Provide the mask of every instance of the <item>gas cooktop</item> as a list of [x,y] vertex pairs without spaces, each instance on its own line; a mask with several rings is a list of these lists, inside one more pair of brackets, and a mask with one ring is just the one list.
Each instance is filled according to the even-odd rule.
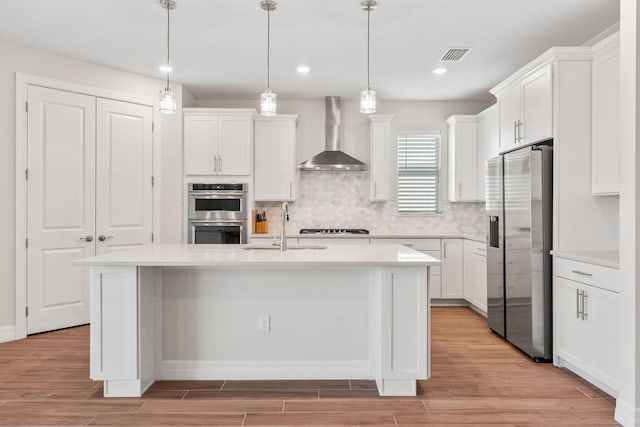
[[307,229],[300,229],[300,234],[369,234],[369,231],[365,229],[349,229],[327,228],[318,229],[316,228],[311,228]]

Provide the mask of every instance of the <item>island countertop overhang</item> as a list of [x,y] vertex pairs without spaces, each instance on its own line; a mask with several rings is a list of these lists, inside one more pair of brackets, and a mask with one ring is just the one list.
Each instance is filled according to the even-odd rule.
[[204,245],[182,244],[157,244],[143,246],[130,250],[117,251],[74,261],[72,265],[81,266],[142,266],[175,267],[286,267],[353,266],[434,266],[442,264],[440,260],[423,253],[401,245],[387,244],[369,245],[365,247],[361,245],[329,245],[324,249],[295,249],[282,252],[276,249],[254,249],[248,250],[243,248],[251,245]]

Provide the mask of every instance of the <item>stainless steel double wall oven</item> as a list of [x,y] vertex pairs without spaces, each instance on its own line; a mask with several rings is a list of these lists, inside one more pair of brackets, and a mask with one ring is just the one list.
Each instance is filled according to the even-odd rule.
[[242,244],[247,243],[247,184],[224,184],[190,183],[188,189],[188,243],[201,244]]

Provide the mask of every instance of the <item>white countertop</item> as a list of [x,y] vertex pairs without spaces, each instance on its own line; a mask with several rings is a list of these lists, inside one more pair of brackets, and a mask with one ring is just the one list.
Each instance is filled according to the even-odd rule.
[[284,266],[306,267],[323,266],[375,266],[379,265],[402,266],[428,266],[441,264],[440,260],[401,245],[378,244],[366,245],[327,245],[326,249],[291,249],[285,252],[277,250],[258,249],[246,250],[241,248],[245,246],[264,246],[262,245],[200,245],[178,244],[156,244],[125,251],[117,251],[72,262],[75,266],[147,266],[204,267],[208,266],[225,267],[260,267],[269,266],[273,267]]
[[550,253],[555,257],[598,265],[612,268],[619,269],[619,251],[557,251],[555,250]]

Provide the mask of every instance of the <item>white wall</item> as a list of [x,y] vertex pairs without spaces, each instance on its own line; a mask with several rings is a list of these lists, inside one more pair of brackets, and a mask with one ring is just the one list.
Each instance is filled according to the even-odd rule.
[[[20,72],[52,79],[135,96],[157,99],[158,91],[164,87],[164,81],[72,59],[43,51],[11,43],[0,41],[0,91],[3,95],[0,99],[0,311],[0,327],[15,324],[15,258],[14,254],[15,226],[15,73]],[[179,241],[181,210],[174,200],[181,200],[181,160],[175,161],[182,158],[181,149],[181,113],[171,116],[162,116],[160,126],[162,154],[161,168],[166,190],[162,194],[162,209],[160,223],[171,224],[176,223],[177,233],[174,227],[170,227],[165,234],[165,241]],[[181,100],[181,85],[172,85]],[[179,172],[174,166],[177,162],[180,166]]]
[[[299,228],[331,227],[344,228],[368,228],[374,234],[437,234],[476,233],[484,231],[484,205],[476,203],[454,203],[442,202],[442,215],[424,217],[396,216],[395,202],[377,203],[369,202],[368,172],[298,172],[298,197],[291,207],[290,231],[294,232]],[[395,114],[392,124],[392,135],[396,135],[399,130],[440,130],[442,137],[442,188],[442,198],[446,201],[447,189],[447,154],[448,128],[445,121],[452,114],[474,114],[480,112],[491,103],[486,101],[389,101],[379,100],[377,114]],[[299,114],[297,129],[296,154],[297,163],[306,160],[324,149],[325,121],[325,100],[278,100],[278,114]],[[366,115],[360,113],[358,101],[342,99],[341,150],[369,164],[369,121]],[[241,107],[258,108],[257,100],[199,100],[198,107]],[[267,210],[270,233],[277,233],[280,227],[277,218],[279,203],[258,203],[255,207]]]

